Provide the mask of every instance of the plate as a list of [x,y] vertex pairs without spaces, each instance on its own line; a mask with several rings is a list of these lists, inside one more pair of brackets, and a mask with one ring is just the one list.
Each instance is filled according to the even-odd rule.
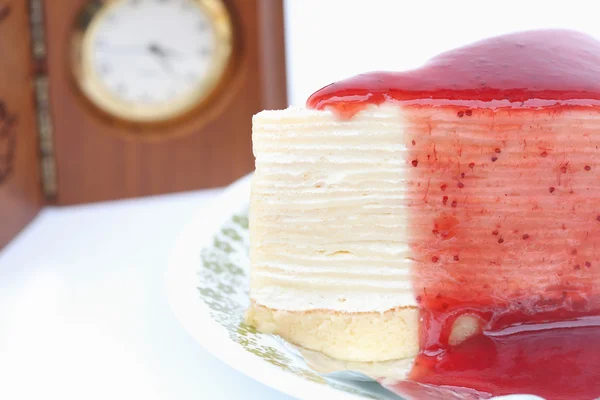
[[[399,400],[400,397],[390,392],[372,380],[360,378],[360,374],[319,373],[307,365],[305,359],[306,353],[302,353],[276,336],[259,332],[244,323],[244,313],[248,306],[249,267],[248,248],[249,243],[248,220],[248,204],[251,174],[230,186],[208,211],[196,216],[182,232],[175,244],[166,277],[167,293],[170,305],[179,321],[194,339],[208,351],[231,367],[264,384],[298,399],[331,399],[352,400],[363,399],[386,400]],[[532,399],[536,396],[508,396],[504,398]]]

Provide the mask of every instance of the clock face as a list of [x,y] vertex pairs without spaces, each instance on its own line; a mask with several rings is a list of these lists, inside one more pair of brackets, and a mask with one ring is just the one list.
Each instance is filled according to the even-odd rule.
[[161,121],[176,117],[201,104],[214,90],[225,74],[232,49],[232,28],[226,9],[220,1],[210,0],[114,0],[106,3],[94,13],[89,24],[82,33],[76,65],[76,73],[80,86],[90,100],[105,111],[121,118],[141,122]]

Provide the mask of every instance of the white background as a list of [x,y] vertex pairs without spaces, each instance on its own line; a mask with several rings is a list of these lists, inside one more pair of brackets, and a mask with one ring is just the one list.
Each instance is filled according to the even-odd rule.
[[[32,225],[0,254],[0,399],[195,399],[290,399],[245,377],[216,360],[194,342],[181,327],[169,309],[164,293],[164,272],[173,241],[191,215],[219,206],[210,202],[220,193],[220,189],[144,199],[59,209],[46,209]],[[371,70],[413,68],[439,52],[483,37],[524,29],[555,27],[578,29],[600,37],[600,26],[595,1],[416,1],[394,0],[287,0],[286,8],[290,103],[300,106],[313,91],[337,79]]]
[[578,30],[600,38],[599,3],[593,0],[469,0],[437,1],[415,0],[287,0],[286,4],[289,81],[291,104],[302,105],[313,91],[336,80],[371,70],[393,70],[415,68],[437,53],[487,37],[521,30],[551,28],[564,28]]

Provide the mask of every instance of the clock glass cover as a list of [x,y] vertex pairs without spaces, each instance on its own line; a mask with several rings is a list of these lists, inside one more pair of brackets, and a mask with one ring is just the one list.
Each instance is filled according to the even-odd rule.
[[82,90],[94,104],[108,113],[124,119],[141,122],[151,122],[171,119],[187,112],[203,103],[215,89],[225,74],[232,49],[232,27],[227,11],[220,0],[114,0],[94,9],[87,25],[81,28],[76,41],[75,75]]

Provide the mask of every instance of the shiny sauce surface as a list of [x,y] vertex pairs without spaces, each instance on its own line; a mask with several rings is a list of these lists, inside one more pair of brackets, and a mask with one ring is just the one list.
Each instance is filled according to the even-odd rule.
[[593,38],[581,33],[565,30],[543,30],[506,35],[489,39],[441,54],[433,58],[420,68],[401,72],[375,72],[363,74],[331,84],[314,93],[307,101],[308,107],[316,109],[334,108],[341,115],[350,116],[371,104],[379,105],[387,101],[395,101],[407,104],[440,105],[462,105],[492,108],[503,107],[535,107],[553,105],[600,105],[600,43]]
[[[413,280],[421,315],[421,350],[410,376],[413,382],[440,387],[457,387],[472,390],[476,398],[515,393],[537,394],[548,399],[594,399],[600,396],[600,253],[600,43],[588,36],[572,31],[548,30],[513,34],[487,40],[436,56],[420,69],[403,72],[378,72],[365,74],[329,85],[313,94],[307,103],[310,108],[334,110],[341,118],[350,118],[369,105],[396,104],[406,112],[406,129],[402,137],[408,150],[405,163],[410,175],[404,201],[411,214],[412,250],[414,255]],[[479,321],[476,333],[458,345],[449,340],[457,319],[467,315]],[[406,395],[409,391],[406,382],[386,386]]]

